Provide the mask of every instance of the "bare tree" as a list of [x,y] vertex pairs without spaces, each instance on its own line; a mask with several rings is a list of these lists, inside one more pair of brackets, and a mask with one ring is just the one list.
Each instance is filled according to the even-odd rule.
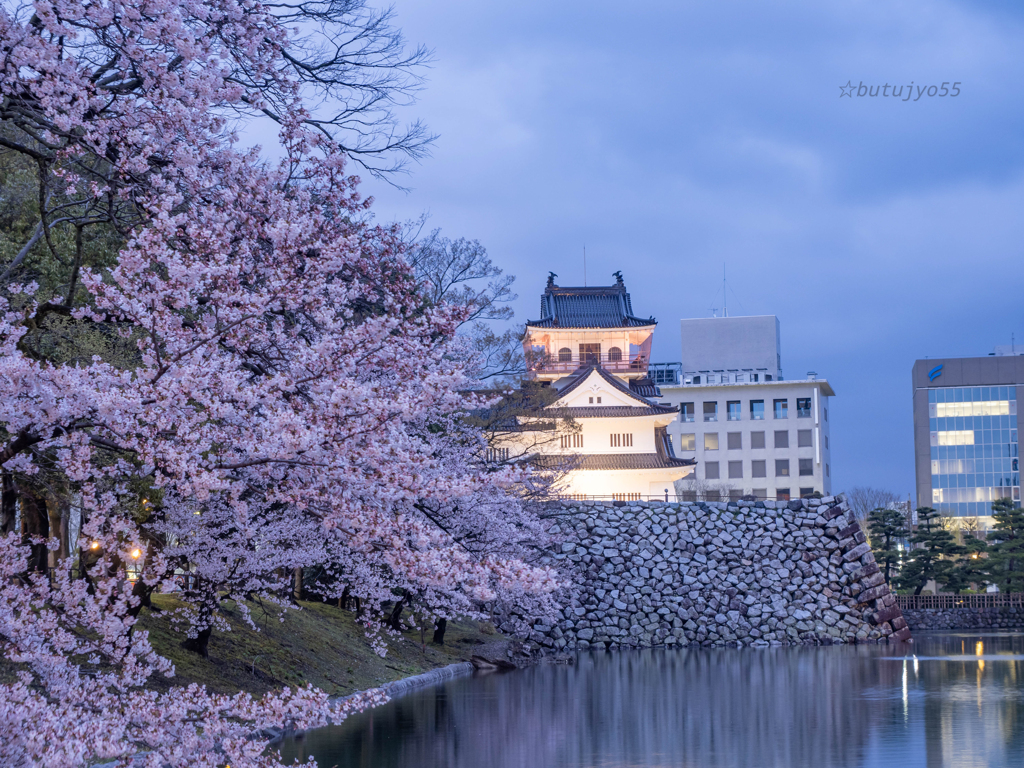
[[419,237],[425,218],[406,224],[404,239],[413,244],[406,255],[419,281],[424,298],[432,304],[447,303],[465,307],[469,311],[460,329],[477,359],[477,375],[482,380],[508,378],[520,375],[526,371],[521,344],[522,327],[500,327],[512,318],[514,310],[508,305],[518,297],[513,290],[515,276],[504,274],[503,270],[492,262],[480,241],[461,238],[454,240],[443,236],[437,228],[424,237]]
[[[386,178],[405,168],[407,160],[425,157],[435,136],[418,119],[404,126],[395,111],[412,104],[424,81],[422,72],[432,62],[432,53],[422,45],[409,50],[402,32],[394,26],[394,8],[374,9],[364,0],[280,0],[267,6],[286,26],[300,30],[283,53],[296,78],[319,102],[321,109],[304,121],[326,135],[372,175]],[[235,77],[252,88],[260,88],[269,98],[263,113],[277,122],[286,111],[281,100],[288,96],[267,90],[260,81],[254,81],[242,70]]]
[[866,520],[873,510],[881,508],[893,508],[889,505],[902,503],[899,495],[887,490],[863,486],[857,486],[845,493],[850,508],[859,520]]
[[726,483],[698,477],[695,472],[690,475],[675,482],[676,496],[684,501],[721,501],[729,499],[731,487]]

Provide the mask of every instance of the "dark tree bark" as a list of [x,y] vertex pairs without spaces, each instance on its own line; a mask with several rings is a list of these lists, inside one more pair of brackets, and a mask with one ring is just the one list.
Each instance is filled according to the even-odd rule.
[[22,525],[23,541],[31,547],[31,553],[28,567],[29,571],[44,573],[48,572],[48,551],[45,540],[49,538],[50,530],[48,513],[45,500],[29,490],[22,488],[21,499]]
[[444,645],[444,637],[447,626],[447,619],[443,618],[439,618],[436,622],[431,644]]
[[182,643],[182,647],[187,650],[198,654],[205,658],[209,658],[208,646],[210,638],[212,634],[212,626],[200,630],[196,638],[188,638]]
[[0,493],[0,534],[8,534],[15,531],[17,497],[17,493],[12,474],[8,472],[2,472],[2,493]]
[[401,631],[401,617],[405,606],[406,598],[402,597],[395,605],[388,619],[387,624],[390,628],[396,631]]

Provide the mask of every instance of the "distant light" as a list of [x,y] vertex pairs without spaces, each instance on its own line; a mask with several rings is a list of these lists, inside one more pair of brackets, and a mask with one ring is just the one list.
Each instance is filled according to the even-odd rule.
[[90,549],[95,550],[99,549],[101,544],[97,541],[93,541],[92,543],[91,541]]
[[133,559],[137,559],[141,556],[142,552],[138,547],[131,552],[131,556]]

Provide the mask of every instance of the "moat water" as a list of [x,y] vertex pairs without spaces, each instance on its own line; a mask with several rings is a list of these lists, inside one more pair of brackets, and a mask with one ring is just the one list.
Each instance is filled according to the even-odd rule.
[[321,767],[358,768],[797,768],[995,768],[1024,766],[1024,633],[982,632],[919,633],[912,645],[851,646],[757,649],[683,649],[581,653],[575,666],[540,666],[515,672],[463,678],[409,694],[386,705],[283,745],[286,759],[314,756]]

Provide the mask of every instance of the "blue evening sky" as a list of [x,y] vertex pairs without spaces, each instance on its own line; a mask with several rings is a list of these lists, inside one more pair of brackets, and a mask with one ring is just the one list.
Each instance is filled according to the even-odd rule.
[[[517,321],[534,317],[549,269],[562,285],[582,284],[584,243],[590,284],[611,283],[611,272],[622,269],[637,312],[657,316],[654,360],[679,360],[679,318],[709,316],[711,307],[720,307],[723,264],[730,281],[729,314],[776,314],[781,321],[783,371],[788,379],[816,370],[834,386],[832,435],[834,490],[869,484],[905,495],[914,491],[910,369],[917,357],[986,355],[997,344],[1024,343],[1024,215],[1024,6],[1018,2],[813,2],[802,0],[763,2],[506,2],[397,0],[397,22],[411,42],[433,47],[437,59],[419,103],[408,111],[440,134],[432,156],[411,170],[408,194],[368,181],[380,219],[407,219],[426,211],[447,236],[480,239],[496,262],[518,277]],[[960,82],[958,97],[839,97],[846,82],[917,87]]]

